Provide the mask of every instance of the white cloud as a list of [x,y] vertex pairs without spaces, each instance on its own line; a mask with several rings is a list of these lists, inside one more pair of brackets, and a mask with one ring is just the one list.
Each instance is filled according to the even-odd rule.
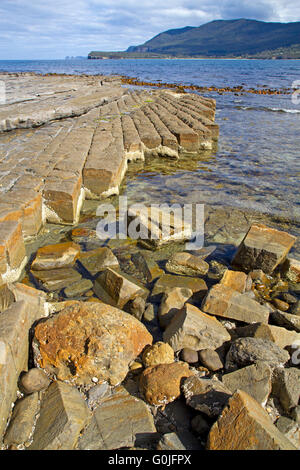
[[300,19],[299,0],[260,0],[251,3],[245,0],[163,0],[94,0],[36,0],[29,2],[25,0],[1,0],[0,7],[0,59],[15,58],[58,58],[67,55],[86,55],[91,50],[125,50],[128,46],[140,44],[161,32],[168,29],[199,25],[215,19],[224,19],[244,17],[269,21],[296,21]]

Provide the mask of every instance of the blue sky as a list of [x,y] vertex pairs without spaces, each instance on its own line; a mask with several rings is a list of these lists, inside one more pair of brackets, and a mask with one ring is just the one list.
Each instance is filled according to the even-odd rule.
[[155,35],[167,29],[189,26],[197,26],[216,19],[250,18],[266,21],[276,21],[287,22],[300,20],[299,0],[260,0],[253,2],[241,0],[55,0],[0,0],[0,59],[48,59],[63,58],[68,55],[87,55],[90,50],[125,50],[131,45],[141,44]]

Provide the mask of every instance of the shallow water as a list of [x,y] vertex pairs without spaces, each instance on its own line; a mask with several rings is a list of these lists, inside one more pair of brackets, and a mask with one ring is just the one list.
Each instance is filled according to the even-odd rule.
[[[258,212],[267,214],[272,218],[280,216],[290,221],[292,230],[300,221],[299,187],[300,165],[299,155],[300,143],[300,104],[293,103],[291,94],[275,95],[257,95],[245,93],[208,93],[207,96],[214,97],[217,101],[216,121],[220,126],[220,137],[218,145],[212,152],[204,152],[195,157],[186,157],[177,162],[153,159],[147,161],[144,166],[138,162],[131,164],[122,189],[131,202],[189,203],[194,202]],[[218,87],[242,85],[246,88],[290,88],[295,80],[300,80],[300,61],[289,61],[237,60],[158,60],[115,60],[93,61],[83,60],[71,61],[0,61],[0,70],[19,71],[56,72],[60,73],[121,74],[151,81],[160,81]]]

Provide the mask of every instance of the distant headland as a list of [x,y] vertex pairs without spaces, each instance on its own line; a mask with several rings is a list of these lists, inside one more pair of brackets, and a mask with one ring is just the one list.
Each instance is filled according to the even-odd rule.
[[93,51],[88,54],[88,59],[101,59],[166,58],[242,58],[265,59],[300,59],[300,22],[284,23],[271,23],[247,19],[238,19],[236,20],[218,20],[196,27],[189,26],[179,29],[174,29],[163,32],[139,46],[131,46],[125,51],[115,52]]

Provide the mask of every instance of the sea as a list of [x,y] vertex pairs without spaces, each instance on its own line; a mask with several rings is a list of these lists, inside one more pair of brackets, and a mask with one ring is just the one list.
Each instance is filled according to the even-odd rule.
[[205,92],[204,95],[216,99],[217,104],[216,121],[220,126],[220,135],[218,146],[211,151],[201,153],[196,157],[185,158],[181,162],[153,161],[143,164],[132,164],[127,176],[124,190],[131,201],[145,202],[188,203],[195,202],[262,213],[288,220],[293,225],[299,227],[300,221],[300,60],[178,59],[153,59],[89,60],[81,60],[0,61],[0,71],[17,72],[31,71],[44,74],[49,73],[122,75],[153,83],[168,82],[187,86],[192,85],[220,88],[242,86],[246,89],[290,89],[289,93],[268,95],[238,92],[234,93]]

